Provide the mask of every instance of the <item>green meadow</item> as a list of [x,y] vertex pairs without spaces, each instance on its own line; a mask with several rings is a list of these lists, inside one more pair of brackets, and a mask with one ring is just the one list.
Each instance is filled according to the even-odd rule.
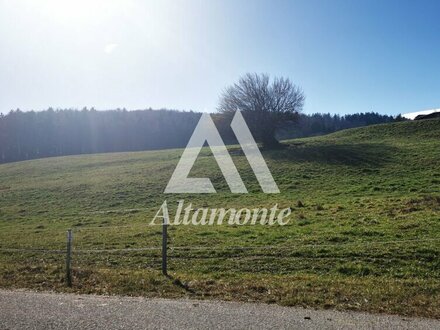
[[[135,295],[151,297],[182,297],[265,302],[291,306],[358,310],[440,318],[440,120],[424,120],[371,126],[341,131],[330,135],[285,141],[283,149],[262,152],[280,190],[281,194],[264,194],[244,155],[236,145],[228,148],[250,194],[232,194],[208,148],[203,149],[190,175],[196,177],[210,177],[218,194],[163,194],[164,190],[183,150],[173,150],[85,155],[41,159],[0,165],[0,287],[87,293]],[[278,206],[291,209],[290,222],[284,226],[255,225],[169,226],[169,277],[161,275],[161,226],[149,226],[150,222],[165,200],[173,215],[179,199],[196,208],[249,208]],[[73,231],[73,287],[68,289],[64,283],[66,232],[70,227]]]

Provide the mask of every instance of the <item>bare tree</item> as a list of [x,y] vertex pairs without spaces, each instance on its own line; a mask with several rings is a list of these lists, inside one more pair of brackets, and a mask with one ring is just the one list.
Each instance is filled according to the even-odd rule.
[[231,115],[238,109],[242,112],[255,138],[263,143],[264,147],[271,148],[280,146],[275,136],[276,131],[297,118],[297,114],[301,111],[305,100],[305,96],[300,88],[292,83],[288,78],[276,77],[271,82],[269,75],[265,74],[248,73],[240,78],[238,82],[226,88],[221,95],[218,110],[227,117]]

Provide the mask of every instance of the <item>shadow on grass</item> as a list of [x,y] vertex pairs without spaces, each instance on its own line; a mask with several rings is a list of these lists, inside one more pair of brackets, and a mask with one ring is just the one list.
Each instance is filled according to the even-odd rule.
[[285,149],[268,151],[265,156],[274,160],[286,160],[304,162],[303,161],[333,164],[340,164],[352,166],[359,166],[380,167],[387,163],[392,161],[393,156],[399,149],[390,145],[382,144],[311,144],[306,144],[293,143],[286,145]]
[[171,280],[173,284],[180,288],[184,289],[187,292],[192,294],[196,294],[197,293],[186,284],[181,282],[178,278],[176,278],[171,275],[168,274],[164,276]]

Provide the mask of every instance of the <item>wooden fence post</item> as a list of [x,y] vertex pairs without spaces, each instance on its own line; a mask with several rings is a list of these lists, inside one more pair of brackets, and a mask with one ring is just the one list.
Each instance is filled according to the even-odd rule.
[[163,275],[167,275],[167,232],[168,222],[168,218],[164,216],[163,218],[162,233],[162,273]]
[[71,229],[68,229],[67,234],[67,241],[66,260],[66,280],[67,286],[71,287],[72,285],[72,278],[71,263],[72,243],[72,238],[73,238]]

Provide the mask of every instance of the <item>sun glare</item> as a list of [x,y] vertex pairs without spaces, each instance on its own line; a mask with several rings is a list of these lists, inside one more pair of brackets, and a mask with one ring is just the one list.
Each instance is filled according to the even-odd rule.
[[73,1],[67,0],[43,0],[41,1],[33,1],[31,2],[35,10],[39,11],[42,15],[48,19],[69,23],[75,22],[78,23],[83,23],[89,20],[98,21],[104,18],[108,18],[112,16],[126,13],[131,8],[132,1],[128,0],[125,1],[121,0],[77,0]]

